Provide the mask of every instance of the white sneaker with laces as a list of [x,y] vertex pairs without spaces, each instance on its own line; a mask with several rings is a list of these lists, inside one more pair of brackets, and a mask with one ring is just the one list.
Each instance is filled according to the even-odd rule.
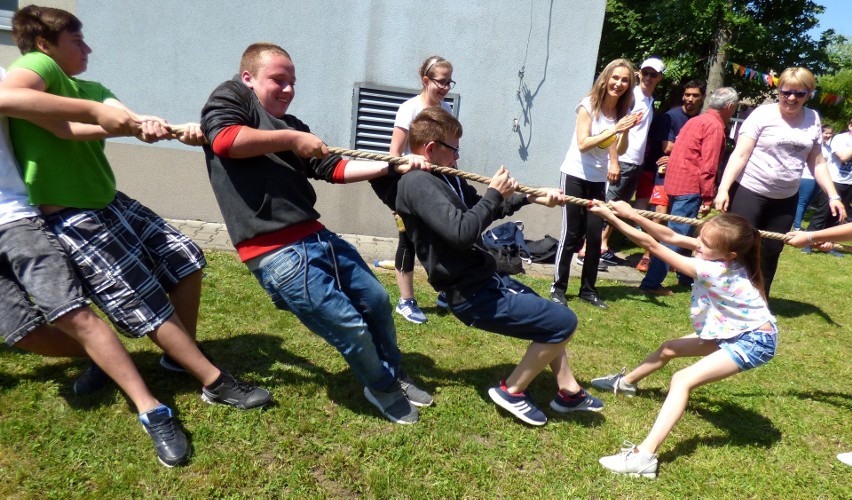
[[599,461],[600,464],[613,472],[627,475],[635,477],[657,478],[658,464],[657,455],[641,451],[632,442],[626,441],[619,454],[603,457]]

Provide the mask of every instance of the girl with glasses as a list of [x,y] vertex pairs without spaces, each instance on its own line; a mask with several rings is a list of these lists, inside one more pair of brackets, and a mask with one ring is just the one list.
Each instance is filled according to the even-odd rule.
[[[431,56],[421,63],[419,71],[422,88],[420,94],[406,101],[400,106],[396,115],[389,153],[394,156],[409,155],[408,134],[409,128],[414,118],[426,107],[439,106],[452,114],[452,109],[448,103],[444,102],[444,98],[455,83],[452,79],[453,67],[449,61],[439,56]],[[413,244],[405,231],[404,225],[398,215],[394,212],[399,230],[399,240],[395,258],[396,280],[401,295],[395,310],[407,320],[417,324],[425,323],[427,318],[418,305],[414,297],[413,273],[415,254]],[[446,301],[439,296],[438,304],[445,307]],[[390,201],[392,210],[395,202]]]

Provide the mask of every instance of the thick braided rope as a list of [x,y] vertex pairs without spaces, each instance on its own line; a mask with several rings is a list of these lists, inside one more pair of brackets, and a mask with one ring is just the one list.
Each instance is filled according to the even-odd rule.
[[[331,153],[349,157],[380,161],[395,165],[408,163],[408,158],[357,150],[353,150],[336,147],[327,147]],[[452,175],[488,185],[491,181],[491,178],[477,174],[443,166],[432,165],[432,170],[439,173]],[[682,223],[695,226],[699,225],[702,221],[698,219],[672,215],[637,209],[637,213],[646,218]],[[519,185],[516,191],[526,194],[541,196],[547,195],[545,191],[527,186]],[[791,238],[785,234],[760,230],[761,237],[778,240],[786,241]],[[564,195],[564,199],[569,203],[584,206],[590,206],[591,200]]]

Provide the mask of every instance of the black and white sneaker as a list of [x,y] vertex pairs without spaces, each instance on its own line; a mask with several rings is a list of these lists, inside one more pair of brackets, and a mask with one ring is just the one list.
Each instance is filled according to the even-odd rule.
[[190,452],[188,440],[180,428],[178,421],[173,416],[171,409],[163,404],[153,409],[139,415],[138,417],[144,428],[151,438],[155,446],[156,452],[161,463],[170,468],[183,463],[188,459]]
[[624,263],[624,261],[618,257],[611,251],[607,250],[607,251],[603,252],[600,257],[600,261],[606,264],[616,266],[620,265]]
[[263,407],[270,403],[272,399],[270,392],[262,388],[237,380],[229,374],[223,371],[220,376],[214,383],[202,388],[202,400],[211,404],[217,403],[229,405],[241,409],[247,409]]

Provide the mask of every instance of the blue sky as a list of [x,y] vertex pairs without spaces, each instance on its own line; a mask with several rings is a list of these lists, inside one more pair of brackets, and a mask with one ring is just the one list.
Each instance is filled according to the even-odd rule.
[[819,26],[809,32],[812,38],[819,39],[820,34],[827,29],[834,29],[837,33],[845,36],[852,42],[852,1],[848,0],[815,0],[816,3],[825,7],[825,12],[819,16]]

